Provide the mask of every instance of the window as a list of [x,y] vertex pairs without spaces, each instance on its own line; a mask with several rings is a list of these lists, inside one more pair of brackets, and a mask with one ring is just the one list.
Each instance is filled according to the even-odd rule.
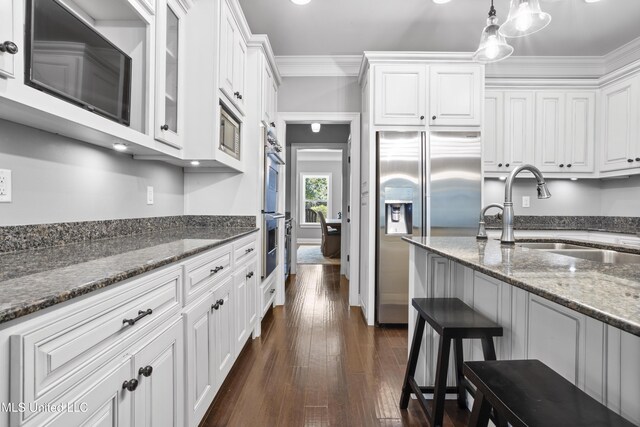
[[318,212],[322,212],[325,218],[329,217],[331,210],[331,174],[327,173],[323,174],[303,174],[301,176],[301,197],[300,224],[310,226],[318,226],[320,222]]

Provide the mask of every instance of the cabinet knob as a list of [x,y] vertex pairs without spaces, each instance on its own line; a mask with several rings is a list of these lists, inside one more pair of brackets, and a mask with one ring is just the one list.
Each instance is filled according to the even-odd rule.
[[572,166],[572,164],[567,164],[567,168],[571,168]]
[[211,306],[212,309],[217,310],[218,310],[220,306],[218,302],[217,302]]
[[169,125],[167,124],[165,124],[161,126],[160,129],[164,131],[168,131],[169,129]]
[[14,55],[18,52],[18,47],[14,42],[10,41],[5,41],[4,43],[0,44],[0,52],[7,53]]
[[241,94],[237,97],[241,100],[243,99],[243,95]]
[[500,163],[499,162],[498,167],[502,167],[503,165],[504,164]]
[[559,167],[562,168],[566,165],[563,164],[560,164]]
[[253,272],[249,272],[246,276],[246,278],[250,278],[253,277],[254,273]]
[[626,160],[629,162],[627,163],[631,163],[635,160],[631,159]]
[[420,120],[424,120],[425,118],[424,114],[423,116],[422,114],[420,117]]
[[511,164],[507,163],[506,162],[505,167],[509,167],[510,165]]
[[635,158],[635,161],[640,162],[640,157],[636,157],[638,158]]
[[270,292],[271,294],[275,293],[276,290],[275,289],[271,289]]
[[234,97],[238,98],[240,94],[237,90],[235,93],[234,91]]
[[220,306],[224,305],[224,301],[223,299],[219,299],[217,302]]
[[135,391],[137,388],[139,383],[137,379],[132,379],[128,381],[124,381],[122,388],[127,390],[131,392]]
[[270,126],[275,128],[276,127],[276,123],[275,122],[271,122],[270,125]]
[[436,120],[436,116],[434,116],[436,115],[432,116],[432,120]]
[[149,365],[144,367],[139,368],[138,374],[143,376],[146,377],[150,377],[153,371],[153,367]]

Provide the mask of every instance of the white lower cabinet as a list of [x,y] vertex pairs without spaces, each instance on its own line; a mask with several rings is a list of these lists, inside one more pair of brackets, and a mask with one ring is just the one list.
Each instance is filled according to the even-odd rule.
[[[250,248],[255,248],[255,234],[232,242],[98,293],[32,317],[0,331],[0,378],[10,379],[6,390],[0,388],[1,402],[17,405],[27,401],[28,411],[11,411],[0,413],[0,427],[17,426],[168,426],[198,426],[258,321],[258,259]],[[222,262],[227,275],[200,274],[200,270],[212,271]],[[56,411],[43,411],[36,407],[64,408]],[[187,304],[183,309],[183,294]]]

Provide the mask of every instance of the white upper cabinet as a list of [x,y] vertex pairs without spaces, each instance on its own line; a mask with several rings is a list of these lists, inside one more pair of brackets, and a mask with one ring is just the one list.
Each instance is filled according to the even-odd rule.
[[639,125],[640,115],[640,76],[612,85],[602,90],[601,146],[601,153],[600,170],[605,172],[640,167],[640,142],[638,141],[640,133]]
[[483,155],[484,169],[491,172],[505,170],[497,164],[504,165],[504,154],[504,97],[502,92],[497,92],[487,91],[485,97],[484,117],[483,142]]
[[457,64],[455,65],[436,65],[430,66],[430,98],[429,125],[434,126],[465,126],[480,127],[482,122],[482,91],[483,83],[481,65]]
[[520,165],[531,163],[534,161],[534,116],[533,112],[534,104],[534,99],[533,92],[508,92],[504,94],[505,107],[504,154],[504,160],[497,164],[503,163],[502,167],[507,170],[511,170]]
[[15,78],[15,61],[16,55],[23,54],[22,40],[17,40],[14,26],[17,21],[15,17],[18,8],[22,7],[21,2],[16,0],[0,0],[0,77]]
[[564,129],[565,117],[565,97],[564,93],[558,92],[538,92],[536,95],[536,124],[535,137],[536,165],[544,172],[558,172],[561,164],[564,168],[564,156],[565,134]]
[[246,61],[247,51],[246,43],[244,39],[228,4],[226,1],[222,1],[221,21],[220,30],[220,54],[219,59],[220,89],[238,109],[244,112],[244,106],[246,101],[245,84]]
[[579,92],[575,93],[567,93],[566,98],[564,163],[566,172],[594,172],[594,165],[595,128],[596,124],[595,115],[595,92]]
[[182,139],[184,124],[184,62],[185,40],[184,21],[185,11],[177,0],[160,1],[157,13],[157,19],[156,60],[156,101],[155,134],[156,139],[176,147],[183,147]]
[[423,65],[380,65],[375,67],[374,87],[375,85],[374,125],[426,125],[425,117],[427,109],[427,67]]

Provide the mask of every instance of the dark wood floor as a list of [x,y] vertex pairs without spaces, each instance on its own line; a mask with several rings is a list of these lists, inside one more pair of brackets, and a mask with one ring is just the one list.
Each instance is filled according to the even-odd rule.
[[[285,306],[274,309],[263,321],[261,337],[247,344],[217,396],[202,426],[414,426],[429,425],[415,400],[411,401],[408,410],[400,411],[398,405],[407,355],[407,330],[368,327],[360,314],[360,309],[348,307],[348,282],[339,276],[339,266],[319,265],[298,265],[298,276],[291,276],[287,285]],[[466,426],[467,412],[458,409],[454,402],[447,402],[445,427]]]

